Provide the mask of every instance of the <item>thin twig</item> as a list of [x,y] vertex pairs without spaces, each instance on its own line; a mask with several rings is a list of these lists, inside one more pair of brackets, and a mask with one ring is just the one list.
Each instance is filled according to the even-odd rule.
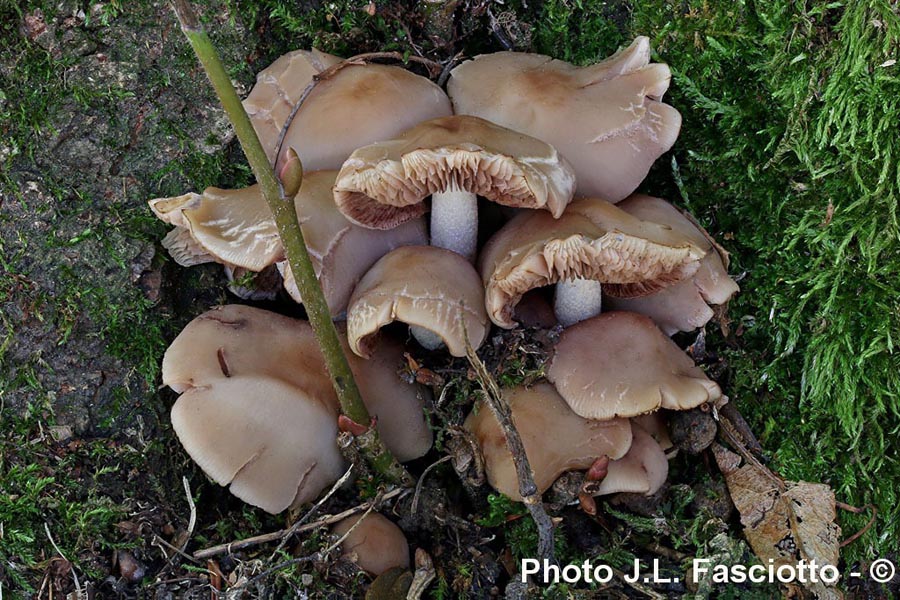
[[861,514],[867,509],[871,511],[872,515],[868,522],[861,529],[839,544],[839,548],[842,548],[857,540],[871,528],[875,522],[878,514],[877,509],[873,504],[868,504],[862,508],[860,508],[838,501],[836,503],[837,507],[855,514]]
[[653,590],[647,586],[635,581],[630,580],[625,573],[612,567],[614,574],[625,582],[629,586],[633,589],[655,600],[665,600],[666,597],[659,593]]
[[278,545],[269,557],[269,561],[273,560],[278,553],[285,545],[293,534],[319,510],[333,495],[338,490],[350,479],[354,471],[354,465],[351,465],[344,474],[318,502],[302,517],[295,522],[285,532]]
[[468,341],[468,335],[464,334],[468,359],[482,388],[484,400],[493,413],[504,434],[507,446],[512,456],[516,469],[520,494],[538,530],[538,558],[554,563],[554,548],[553,523],[545,509],[520,436],[513,422],[510,407],[503,398],[499,387]]
[[69,561],[55,542],[50,532],[48,524],[44,521],[44,526],[45,532],[52,546],[60,556],[68,563],[72,565],[71,570],[77,596],[76,597],[80,600],[82,597],[82,592],[74,564]]
[[171,561],[173,556],[177,554],[190,561],[196,564],[200,564],[200,562],[193,557],[182,550],[176,547],[157,535],[154,534],[151,544],[161,548],[163,546],[173,551],[172,557],[163,551],[164,556],[168,561],[167,566]]
[[453,458],[450,454],[435,462],[425,469],[419,478],[411,504],[410,513],[415,514],[417,509],[419,497],[426,477],[433,469],[440,465],[449,461]]
[[340,538],[325,549],[303,557],[287,560],[263,571],[246,582],[229,590],[233,592],[241,589],[249,587],[275,573],[276,572],[293,565],[314,560],[318,558],[327,556],[344,542],[347,538],[365,518],[369,514],[373,511],[375,506],[384,499],[385,494],[379,493],[369,504],[362,517],[355,522]]
[[190,508],[190,512],[188,526],[184,541],[181,546],[180,553],[184,553],[185,550],[193,534],[196,523],[196,517],[197,513],[195,504],[192,495],[189,482],[187,477],[183,475],[183,484],[188,504]]
[[[201,560],[222,554],[280,540],[286,535],[302,533],[333,524],[349,516],[366,510],[374,501],[369,501],[334,515],[329,515],[297,528],[293,531],[286,529],[214,546],[201,550],[193,554],[195,559]],[[379,501],[383,502],[407,494],[412,491],[408,488],[396,488],[382,495]]]

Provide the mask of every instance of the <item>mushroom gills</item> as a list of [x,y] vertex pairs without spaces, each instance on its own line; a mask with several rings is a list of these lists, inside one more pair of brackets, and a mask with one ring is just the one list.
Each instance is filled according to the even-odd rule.
[[601,285],[600,281],[578,278],[558,282],[555,289],[554,302],[554,313],[559,323],[564,327],[568,327],[582,321],[600,314],[602,301]]
[[456,182],[451,182],[447,189],[432,194],[431,215],[431,245],[453,251],[461,255],[471,262],[475,260],[477,245],[478,215],[477,195],[460,189]]

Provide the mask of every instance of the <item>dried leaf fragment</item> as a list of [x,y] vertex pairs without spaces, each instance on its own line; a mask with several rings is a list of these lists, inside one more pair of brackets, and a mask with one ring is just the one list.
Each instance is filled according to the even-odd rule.
[[[803,559],[808,565],[814,561],[819,568],[825,565],[838,565],[841,529],[836,522],[836,506],[834,493],[828,485],[815,483],[783,481],[763,467],[748,463],[740,466],[740,456],[715,443],[711,448],[724,477],[735,506],[740,513],[745,535],[757,557],[766,565],[771,558],[776,569],[783,564],[795,566]],[[802,584],[804,588],[822,600],[842,599],[841,592],[821,581]]]

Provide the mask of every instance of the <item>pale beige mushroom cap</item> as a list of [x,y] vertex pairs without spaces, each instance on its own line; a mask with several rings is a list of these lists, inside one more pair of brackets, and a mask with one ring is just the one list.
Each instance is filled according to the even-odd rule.
[[188,453],[208,476],[246,502],[274,514],[312,500],[326,487],[338,479],[347,467],[336,445],[337,423],[332,409],[302,389],[271,377],[247,375],[216,379],[204,385],[187,390],[176,402],[172,409],[173,428]]
[[225,305],[210,310],[193,319],[172,342],[164,355],[162,363],[162,383],[180,393],[192,387],[201,387],[221,378],[252,376],[277,379],[303,390],[323,403],[336,413],[337,404],[332,385],[324,369],[324,361],[309,323],[256,308],[240,305]]
[[[208,188],[201,194],[191,193],[172,198],[160,198],[150,201],[151,208],[159,218],[176,226],[163,240],[163,245],[180,265],[187,266],[213,261],[258,272],[275,262],[284,278],[284,287],[297,302],[303,302],[285,258],[275,222],[257,184],[247,188],[232,190]],[[399,246],[428,243],[424,219],[415,219],[391,231],[375,231],[352,224],[335,207],[332,190],[337,171],[305,172],[301,187],[294,201],[309,254],[332,315],[337,316],[345,311],[352,290],[361,277],[382,255]]]
[[579,195],[600,197],[613,202],[623,199],[639,185],[656,159],[673,145],[680,130],[681,118],[677,110],[661,102],[672,76],[665,64],[650,64],[649,39],[639,36],[629,47],[597,64],[581,68],[543,55],[508,52],[482,55],[455,68],[448,83],[448,91],[457,114],[475,115],[543,140],[554,146],[572,164],[577,178]]
[[626,312],[609,312],[581,322],[563,331],[557,344],[546,375],[574,412],[586,418],[599,419],[635,416],[662,408],[677,410],[689,409],[722,397],[721,389],[670,339],[645,316]]
[[[276,408],[265,414],[267,418],[288,406],[294,406],[301,415],[319,415],[320,411],[300,406],[300,399],[318,404],[328,415],[327,423],[321,426],[330,432],[330,444],[324,455],[323,464],[332,466],[333,452],[339,454],[335,440],[339,404],[325,367],[322,355],[309,323],[255,308],[239,305],[227,305],[209,311],[192,320],[171,344],[164,356],[162,370],[163,382],[177,392],[186,392],[176,403],[176,407],[196,396],[194,390],[203,390],[202,398],[217,398],[241,389],[221,382],[254,380],[259,388],[286,397],[271,400]],[[349,354],[350,365],[370,413],[378,418],[377,427],[385,443],[400,460],[409,460],[424,455],[431,446],[432,434],[424,418],[424,395],[420,386],[405,383],[396,374],[403,357],[402,345],[387,337],[378,345],[376,359],[367,362]],[[179,438],[199,464],[229,464],[230,455],[226,453],[220,457],[195,454],[189,447],[198,443],[179,434]],[[321,481],[314,468],[307,477],[304,492],[296,503],[312,500],[322,488],[316,488],[311,482]],[[254,398],[246,395],[242,400],[226,399],[221,402],[243,403],[243,411],[255,410]],[[320,478],[328,486],[342,473],[331,470]],[[224,470],[209,473],[224,486]],[[215,404],[210,400],[201,406],[206,410]],[[269,425],[275,431],[280,425],[275,421]]]
[[[615,459],[621,458],[631,445],[632,428],[627,419],[614,419],[603,421],[585,419],[575,414],[550,384],[540,383],[531,388],[519,387],[504,390],[503,394],[511,409],[513,421],[520,435],[540,493],[549,488],[560,474],[570,470],[587,469],[596,459],[606,456]],[[521,501],[514,462],[506,444],[506,439],[493,414],[483,403],[479,403],[465,421],[465,427],[472,431],[482,451],[488,480],[492,487],[514,500]]]
[[600,482],[593,495],[605,495],[623,492],[638,493],[650,496],[660,489],[665,482],[668,474],[668,460],[659,443],[640,426],[632,421],[633,440],[630,449],[621,459],[610,461],[606,477]]
[[706,252],[698,270],[692,277],[651,295],[638,298],[609,298],[608,306],[617,310],[628,310],[649,316],[668,336],[680,331],[690,331],[706,324],[715,315],[709,305],[725,304],[739,290],[739,286],[728,274],[728,253],[698,224],[690,217],[663,199],[635,194],[618,205],[623,210],[641,219],[667,225],[688,238]]
[[575,184],[574,173],[552,146],[539,140],[475,117],[454,116],[425,121],[391,140],[359,148],[344,162],[335,185],[335,201],[342,212],[352,221],[366,227],[388,229],[427,212],[424,200],[432,194],[452,188],[472,193],[507,206],[548,210],[555,218],[559,216],[572,197]]
[[282,257],[283,250],[274,221],[257,185],[246,188],[231,190],[209,187],[201,194],[191,192],[177,197],[152,199],[148,202],[155,215],[165,222],[177,226],[163,239],[162,244],[177,263],[182,266],[191,266],[207,262],[217,262],[258,272]]
[[298,50],[283,56],[257,75],[257,83],[243,103],[271,161],[279,172],[285,162],[288,148],[293,148],[307,171],[338,169],[344,160],[357,148],[381,140],[388,139],[422,121],[452,114],[449,100],[443,90],[427,79],[400,67],[372,64],[358,64],[347,66],[331,77],[317,83],[303,103],[289,126],[280,157],[275,157],[277,142],[282,129],[313,77],[343,59],[315,50],[308,51]]
[[481,280],[470,263],[454,252],[430,246],[406,246],[392,251],[377,262],[363,277],[351,297],[347,317],[347,329],[350,346],[354,353],[365,358],[372,357],[376,335],[382,327],[394,321],[399,321],[431,331],[441,338],[453,356],[466,356],[465,335],[475,350],[482,344],[489,331],[489,323],[484,307],[484,293]]
[[666,226],[639,220],[606,201],[594,199],[582,199],[571,203],[562,216],[556,220],[542,212],[523,212],[512,219],[487,242],[479,258],[480,271],[485,287],[486,306],[489,316],[494,323],[505,328],[514,328],[514,309],[524,293],[535,288],[577,278],[595,280],[602,283],[607,294],[615,296],[636,296],[651,293],[688,277],[697,270],[703,251],[688,239]]
[[350,558],[364,570],[376,576],[394,567],[408,568],[410,566],[409,547],[408,541],[400,528],[390,520],[378,513],[372,512],[366,515],[354,515],[346,518],[334,525],[332,533],[338,536],[342,536],[349,531],[348,535],[341,545],[342,556]]

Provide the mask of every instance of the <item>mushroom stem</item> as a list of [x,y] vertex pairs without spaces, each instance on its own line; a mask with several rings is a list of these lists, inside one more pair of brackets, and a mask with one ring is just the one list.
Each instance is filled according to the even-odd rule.
[[600,281],[577,278],[572,280],[558,282],[555,289],[554,306],[554,311],[558,321],[564,327],[568,327],[574,324],[600,314],[602,298]]
[[471,262],[475,259],[477,244],[478,216],[477,195],[460,189],[452,182],[449,188],[432,194],[431,215],[431,245],[453,251],[461,255]]
[[438,335],[430,330],[420,326],[410,326],[410,333],[421,346],[430,351],[434,351],[444,347],[444,340]]

